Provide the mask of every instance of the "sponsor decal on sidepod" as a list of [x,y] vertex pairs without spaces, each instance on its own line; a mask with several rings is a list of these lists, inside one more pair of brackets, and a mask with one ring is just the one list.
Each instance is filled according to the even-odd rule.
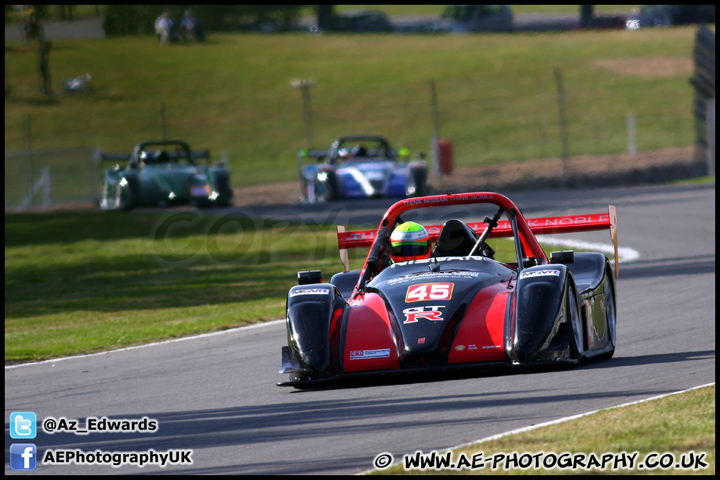
[[520,278],[524,278],[536,276],[545,276],[550,275],[559,276],[560,274],[559,270],[540,270],[538,271],[524,271],[521,273]]
[[319,288],[313,288],[311,289],[295,290],[290,293],[290,296],[302,295],[313,294],[329,295],[330,291],[329,289]]
[[390,356],[390,349],[389,348],[385,349],[363,350],[354,350],[350,352],[350,360],[366,359],[373,358],[386,358]]

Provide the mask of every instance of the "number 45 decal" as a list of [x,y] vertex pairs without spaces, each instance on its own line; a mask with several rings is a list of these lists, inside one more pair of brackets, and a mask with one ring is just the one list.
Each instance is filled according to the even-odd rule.
[[408,302],[413,302],[429,300],[449,300],[452,296],[454,285],[453,283],[426,283],[413,285],[408,288],[405,301]]

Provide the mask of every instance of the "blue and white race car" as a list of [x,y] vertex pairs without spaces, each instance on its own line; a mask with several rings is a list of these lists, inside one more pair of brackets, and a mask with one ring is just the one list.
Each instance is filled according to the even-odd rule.
[[[408,156],[406,149],[394,150],[385,138],[375,135],[353,135],[339,138],[334,142],[329,150],[309,150],[302,149],[298,151],[298,163],[303,203],[325,202],[340,199],[377,198],[401,198],[425,195],[428,191],[427,178],[427,162],[423,160],[400,161],[399,158]],[[309,157],[315,159],[314,163],[304,165],[304,160]]]

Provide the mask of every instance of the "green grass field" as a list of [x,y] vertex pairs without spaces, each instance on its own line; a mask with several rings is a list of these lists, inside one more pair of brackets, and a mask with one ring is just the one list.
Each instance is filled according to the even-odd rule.
[[286,292],[297,282],[293,272],[313,266],[333,273],[342,270],[332,227],[316,227],[257,221],[242,217],[214,217],[195,214],[144,215],[59,213],[46,215],[11,215],[6,217],[5,272],[5,361],[28,361],[104,350],[232,327],[284,317]]
[[137,141],[161,137],[164,105],[167,137],[187,139],[196,148],[211,148],[217,160],[226,153],[236,186],[296,179],[296,149],[307,146],[300,92],[289,84],[296,77],[316,80],[311,90],[313,147],[326,149],[335,137],[351,133],[380,133],[414,153],[428,152],[433,131],[430,101],[430,82],[435,82],[438,98],[440,135],[453,141],[456,167],[561,156],[555,68],[560,68],[564,84],[570,155],[616,153],[627,151],[626,115],[636,115],[638,151],[691,145],[693,141],[691,62],[694,27],[632,31],[592,31],[543,34],[417,35],[264,35],[216,34],[203,45],[159,45],[153,36],[86,40],[56,40],[51,57],[52,80],[57,90],[62,79],[90,72],[93,94],[45,97],[40,94],[36,53],[8,41],[5,56],[12,91],[5,108],[5,150],[23,150],[27,144],[25,121],[30,118],[31,149],[100,145],[105,151],[128,151]]

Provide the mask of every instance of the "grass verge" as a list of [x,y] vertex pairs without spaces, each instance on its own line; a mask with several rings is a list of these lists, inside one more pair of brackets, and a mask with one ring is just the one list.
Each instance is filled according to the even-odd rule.
[[295,272],[311,267],[329,272],[341,271],[334,227],[254,220],[244,217],[212,216],[178,212],[160,215],[145,214],[63,213],[44,215],[23,214],[6,216],[5,282],[5,362],[29,361],[104,350],[239,326],[283,317],[287,290],[296,283]]
[[[427,474],[560,475],[595,474],[615,475],[634,474],[692,474],[715,475],[715,386],[714,385],[619,408],[607,409],[576,419],[453,449],[450,458],[453,463],[469,466],[461,470],[441,470],[413,468],[405,470],[402,464],[373,472],[383,474]],[[549,466],[554,459],[554,465],[564,468],[542,468],[545,460]],[[472,470],[473,459],[477,468],[484,462],[485,467]],[[613,459],[607,454],[618,454]],[[534,468],[539,458],[539,468]],[[442,456],[448,452],[437,452]]]

